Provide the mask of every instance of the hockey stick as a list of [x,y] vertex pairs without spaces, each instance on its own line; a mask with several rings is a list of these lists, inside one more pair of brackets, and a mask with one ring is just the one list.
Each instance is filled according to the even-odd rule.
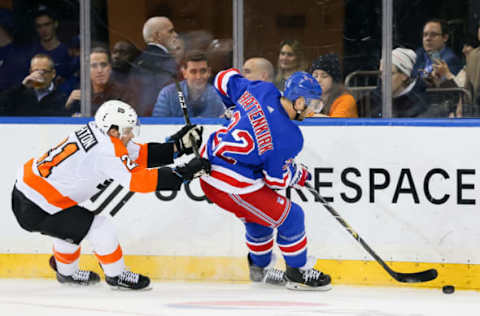
[[[176,86],[178,99],[183,112],[184,119],[187,126],[191,126],[192,125],[188,115],[187,107],[185,101],[184,95],[179,83],[178,80],[175,80],[175,84]],[[195,155],[198,159],[200,157],[193,135],[190,135],[190,140],[192,143],[192,148]]]
[[438,274],[437,270],[431,269],[419,272],[413,273],[402,273],[393,271],[370,247],[335,210],[309,183],[305,183],[305,187],[310,191],[335,218],[361,245],[390,275],[392,277],[399,282],[409,283],[413,283],[424,282],[430,281],[436,278]]

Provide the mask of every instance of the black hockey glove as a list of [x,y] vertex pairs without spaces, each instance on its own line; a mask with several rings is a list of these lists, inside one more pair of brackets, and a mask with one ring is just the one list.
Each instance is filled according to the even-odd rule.
[[[202,139],[203,127],[195,125],[186,125],[176,133],[167,138],[166,142],[174,142],[177,150],[178,156],[177,154],[176,159],[184,154],[193,154],[193,147],[195,143],[197,149],[202,145]],[[192,143],[192,138],[194,143]]]
[[189,181],[202,175],[210,173],[211,169],[211,164],[207,159],[201,158],[194,158],[184,165],[178,166],[174,169],[174,172],[181,177],[185,181]]

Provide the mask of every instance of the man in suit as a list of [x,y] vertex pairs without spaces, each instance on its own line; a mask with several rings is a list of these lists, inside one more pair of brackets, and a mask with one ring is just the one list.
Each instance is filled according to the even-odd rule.
[[136,90],[137,98],[136,107],[137,113],[141,116],[151,116],[154,105],[159,92],[164,86],[174,81],[177,75],[177,66],[174,57],[169,53],[176,45],[178,36],[171,21],[166,17],[152,17],[145,22],[143,29],[143,37],[147,46],[143,53],[138,57],[134,63],[132,71],[132,76]]
[[53,59],[48,55],[44,54],[37,54],[31,59],[30,68],[30,73],[25,77],[20,85],[11,88],[4,91],[0,94],[0,115],[17,116],[64,116],[69,115],[64,108],[66,97],[64,93],[57,90],[54,83],[54,79],[56,75]]
[[417,59],[412,72],[412,77],[415,78],[419,76],[427,79],[428,83],[433,84],[429,81],[440,81],[445,78],[431,78],[435,65],[443,61],[447,64],[451,72],[455,75],[460,71],[463,65],[460,59],[455,54],[452,49],[446,46],[449,37],[448,26],[446,21],[439,19],[432,19],[425,23],[422,36],[422,41],[423,47],[416,50]]

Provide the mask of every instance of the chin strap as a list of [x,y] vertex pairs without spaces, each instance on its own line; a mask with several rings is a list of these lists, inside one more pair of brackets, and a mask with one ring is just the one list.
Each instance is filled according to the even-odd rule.
[[298,111],[297,109],[296,114],[296,115],[294,119],[295,120],[297,120],[298,121],[301,116],[303,111]]
[[298,110],[296,109],[294,104],[292,102],[292,107],[295,112],[296,110],[296,116],[295,114],[294,120],[300,121],[300,118],[304,112],[306,110],[307,106],[303,106],[305,107],[301,110]]

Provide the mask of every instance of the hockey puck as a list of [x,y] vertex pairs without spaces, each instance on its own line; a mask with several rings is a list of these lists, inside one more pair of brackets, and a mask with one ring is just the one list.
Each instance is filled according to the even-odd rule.
[[444,294],[450,294],[454,293],[455,289],[456,288],[452,285],[446,285],[444,286],[443,286],[442,290]]

